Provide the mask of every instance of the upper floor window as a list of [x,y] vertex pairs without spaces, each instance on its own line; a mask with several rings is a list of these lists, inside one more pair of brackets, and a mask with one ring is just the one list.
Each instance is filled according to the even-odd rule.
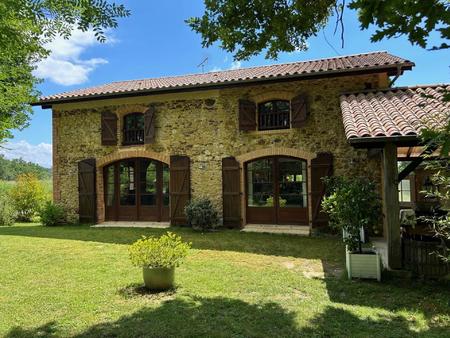
[[261,130],[286,129],[290,128],[290,102],[286,100],[273,100],[258,104],[258,129]]
[[144,115],[141,113],[134,113],[126,115],[124,118],[123,139],[123,145],[144,144]]

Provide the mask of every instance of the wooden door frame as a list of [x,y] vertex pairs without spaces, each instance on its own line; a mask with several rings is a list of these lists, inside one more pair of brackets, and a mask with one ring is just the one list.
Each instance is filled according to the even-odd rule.
[[309,175],[310,177],[309,168],[309,160],[304,158],[286,155],[268,155],[264,156],[252,159],[243,163],[244,173],[243,172],[244,184],[244,199],[246,218],[246,223],[249,224],[250,223],[248,217],[249,214],[248,209],[248,164],[257,161],[267,159],[272,159],[272,172],[273,178],[272,182],[273,186],[273,200],[274,218],[275,222],[273,224],[281,225],[286,223],[280,222],[279,191],[280,193],[279,180],[279,158],[287,158],[306,162],[306,188],[307,204],[306,211],[306,216],[305,225],[310,225],[310,214],[311,210],[310,203],[310,188]]
[[[108,164],[102,168],[103,174],[103,190],[105,214],[105,221],[119,221],[120,215],[120,208],[125,206],[120,205],[120,164],[129,161],[133,161],[135,170],[134,174],[135,194],[135,217],[132,221],[142,221],[141,211],[143,207],[141,204],[141,165],[142,161],[146,161],[155,162],[156,166],[156,214],[157,222],[162,221],[164,204],[163,197],[163,166],[165,163],[156,159],[141,157],[133,157],[129,158],[124,158]],[[107,177],[106,173],[108,168],[112,166],[114,167],[114,201],[112,207],[114,211],[112,216],[108,215],[106,203],[106,196],[108,192]]]

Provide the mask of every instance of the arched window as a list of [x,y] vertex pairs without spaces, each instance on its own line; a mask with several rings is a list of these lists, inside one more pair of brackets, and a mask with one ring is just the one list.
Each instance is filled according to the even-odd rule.
[[138,144],[144,144],[144,115],[141,113],[132,113],[124,116],[123,140],[123,144],[127,145]]
[[258,129],[261,130],[286,129],[290,128],[290,102],[286,100],[273,100],[258,104]]

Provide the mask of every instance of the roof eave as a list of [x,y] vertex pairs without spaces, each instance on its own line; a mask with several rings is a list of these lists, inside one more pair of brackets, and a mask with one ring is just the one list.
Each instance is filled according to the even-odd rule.
[[356,148],[382,148],[385,144],[389,143],[393,143],[399,146],[410,146],[419,145],[421,142],[419,135],[400,135],[398,136],[387,136],[365,137],[353,137],[348,139],[349,144]]
[[53,104],[67,103],[85,101],[124,97],[148,95],[163,93],[198,90],[206,90],[214,88],[218,88],[227,87],[235,85],[242,85],[255,84],[263,82],[272,82],[323,77],[331,77],[335,75],[342,76],[356,74],[366,74],[382,72],[386,72],[390,75],[397,74],[399,66],[402,72],[405,70],[410,70],[416,65],[412,62],[407,62],[400,64],[396,64],[388,66],[377,66],[362,68],[358,68],[350,70],[344,69],[320,72],[295,74],[278,77],[271,77],[255,79],[236,80],[216,83],[207,83],[200,85],[190,85],[152,89],[137,90],[124,92],[99,94],[84,96],[45,100],[31,103],[32,106],[42,106],[43,110],[51,108]]

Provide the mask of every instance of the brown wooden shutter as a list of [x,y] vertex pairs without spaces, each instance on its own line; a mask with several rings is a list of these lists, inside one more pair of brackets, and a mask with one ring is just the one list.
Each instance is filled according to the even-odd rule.
[[184,209],[190,198],[190,159],[186,156],[170,156],[170,209],[171,225],[187,225],[187,220],[185,214]]
[[291,126],[294,128],[299,128],[303,127],[306,123],[307,118],[308,116],[308,112],[307,97],[304,95],[298,95],[291,100]]
[[156,111],[154,106],[150,106],[144,113],[144,143],[146,144],[153,143],[155,138],[155,113]]
[[96,164],[95,159],[91,158],[78,162],[78,181],[79,203],[79,216],[80,222],[94,223],[97,221],[96,212]]
[[117,145],[117,117],[115,113],[109,112],[102,112],[101,119],[101,137],[102,145]]
[[240,180],[240,169],[239,164],[234,157],[222,158],[222,174],[223,196],[223,225],[227,227],[241,227],[241,203]]
[[328,224],[328,218],[326,214],[322,211],[321,204],[323,197],[325,193],[325,185],[321,178],[327,176],[331,176],[333,173],[333,155],[330,153],[319,153],[317,157],[311,160],[311,191],[312,213],[312,223],[314,227],[324,226]]
[[239,129],[245,131],[249,131],[256,130],[256,105],[253,101],[245,100],[241,99],[240,101],[239,99]]

